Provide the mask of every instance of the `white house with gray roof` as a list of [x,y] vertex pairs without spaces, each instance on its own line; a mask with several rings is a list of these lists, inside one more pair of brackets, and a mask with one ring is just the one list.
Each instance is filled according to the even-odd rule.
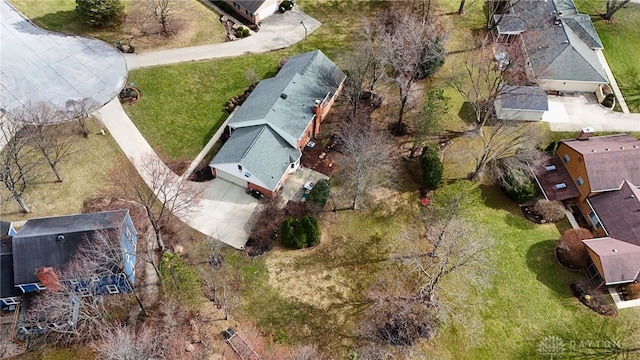
[[[608,84],[608,79],[596,53],[604,48],[588,15],[578,13],[573,0],[515,0],[507,7],[508,13],[493,16],[492,21],[497,23],[494,32],[498,41],[512,41],[519,37],[522,43],[528,68],[532,72],[535,82],[545,90],[568,92],[596,92],[601,84]],[[499,19],[504,15],[504,23]]]
[[279,7],[283,0],[223,0],[224,2],[233,7],[237,14],[238,14],[252,23],[256,24],[278,11]]
[[214,176],[260,192],[272,198],[282,187],[289,174],[295,172],[299,167],[303,149],[320,130],[320,125],[343,86],[346,76],[338,67],[319,50],[291,57],[285,64],[275,77],[262,80],[245,101],[231,116],[228,122],[229,138],[210,163]]

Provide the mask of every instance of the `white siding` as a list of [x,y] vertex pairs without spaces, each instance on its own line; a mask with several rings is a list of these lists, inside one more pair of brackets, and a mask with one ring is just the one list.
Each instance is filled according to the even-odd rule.
[[588,82],[564,81],[548,80],[544,80],[540,79],[538,82],[540,86],[545,90],[549,90],[569,92],[596,92],[600,84],[601,83]]

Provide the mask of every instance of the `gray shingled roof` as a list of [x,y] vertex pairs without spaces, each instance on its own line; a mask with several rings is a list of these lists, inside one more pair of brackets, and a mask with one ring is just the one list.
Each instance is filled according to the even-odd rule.
[[328,94],[333,94],[345,77],[344,73],[319,50],[306,53],[291,57],[274,78],[262,80],[229,121],[229,127],[236,128],[261,124],[268,124],[282,135],[293,146],[297,145],[295,141],[301,136],[313,117],[315,100],[322,100]]
[[221,164],[238,163],[252,175],[246,180],[253,183],[252,178],[259,179],[268,189],[274,189],[290,163],[298,159],[301,153],[297,148],[297,140],[301,138],[314,116],[314,108],[316,100],[322,100],[328,95],[333,96],[346,76],[338,67],[319,50],[290,57],[274,78],[262,80],[229,120],[229,127],[234,129],[230,137],[210,163],[213,168]]
[[604,48],[599,37],[595,28],[589,16],[584,14],[578,14],[571,17],[564,18],[565,25],[569,26],[574,33],[592,49],[602,49]]
[[286,141],[267,125],[258,125],[234,130],[230,137],[211,162],[210,166],[229,163],[242,165],[244,174],[249,173],[248,182],[254,178],[258,179],[269,189],[274,190],[290,163],[295,162],[301,155],[300,150],[289,145]]
[[497,14],[493,15],[493,19],[494,23],[498,23],[497,30],[499,34],[516,34],[521,33],[527,30],[527,24],[520,16],[512,14]]
[[[591,191],[596,192],[605,190],[618,189],[624,180],[628,180],[635,184],[640,184],[640,141],[629,135],[614,135],[610,136],[605,136],[591,137],[587,140],[571,140],[563,141],[566,145],[583,155],[584,162],[588,175]],[[563,156],[563,154],[558,154],[558,156]]]
[[[39,282],[35,274],[35,269],[42,266],[50,266],[58,269],[68,263],[78,250],[80,244],[97,231],[113,229],[118,229],[122,225],[129,210],[118,210],[103,212],[30,219],[24,224],[13,238],[14,283],[19,284]],[[59,238],[60,234],[64,238]]]
[[252,12],[252,13],[259,9],[265,2],[265,0],[235,0],[233,1],[237,3],[246,9]]
[[508,85],[503,87],[498,97],[501,101],[502,107],[504,109],[517,110],[529,110],[548,111],[548,101],[546,92],[542,88],[535,86],[514,86]]
[[[541,79],[596,82],[609,82],[594,52],[590,47],[596,42],[600,43],[595,30],[586,25],[587,18],[575,12],[575,7],[571,1],[554,0],[556,1],[519,1],[514,4],[513,11],[526,20],[529,29],[522,34],[531,65],[537,78]],[[555,11],[562,11],[561,22],[556,22]],[[571,24],[566,24],[567,20]]]

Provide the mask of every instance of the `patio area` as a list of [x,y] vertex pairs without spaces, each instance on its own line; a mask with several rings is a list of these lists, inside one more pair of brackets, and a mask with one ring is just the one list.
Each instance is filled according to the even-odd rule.
[[329,177],[319,172],[313,170],[307,167],[300,166],[297,171],[289,176],[284,186],[281,194],[281,198],[285,205],[290,200],[294,202],[301,202],[302,196],[305,190],[304,185],[310,182],[314,184],[323,179],[329,179]]

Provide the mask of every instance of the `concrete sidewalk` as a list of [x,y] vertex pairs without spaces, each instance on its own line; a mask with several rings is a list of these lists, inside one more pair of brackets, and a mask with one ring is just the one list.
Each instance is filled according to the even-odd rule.
[[306,34],[310,34],[315,30],[320,27],[321,23],[303,12],[297,6],[283,14],[277,13],[264,20],[259,31],[250,37],[239,40],[221,43],[197,46],[146,53],[136,54],[126,54],[125,59],[129,70],[146,67],[217,58],[238,56],[245,54],[266,52],[286,48],[304,39]]

